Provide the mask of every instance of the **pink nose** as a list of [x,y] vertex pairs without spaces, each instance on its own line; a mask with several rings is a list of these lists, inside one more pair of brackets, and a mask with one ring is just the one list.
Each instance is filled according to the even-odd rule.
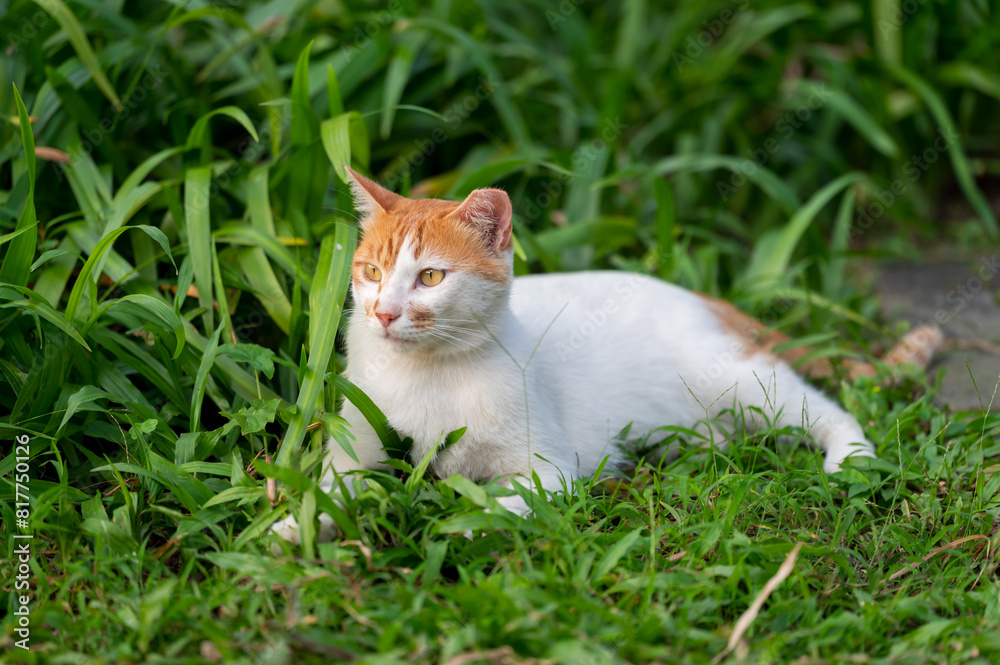
[[399,315],[387,312],[376,312],[376,316],[381,322],[384,328],[388,329],[388,328],[393,321],[397,319]]

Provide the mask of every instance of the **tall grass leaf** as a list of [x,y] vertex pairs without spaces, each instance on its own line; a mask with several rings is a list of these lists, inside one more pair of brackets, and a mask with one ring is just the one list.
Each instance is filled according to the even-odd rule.
[[937,78],[941,81],[955,85],[961,85],[971,88],[1000,101],[1000,74],[988,71],[980,66],[968,61],[954,61],[941,66],[937,73]]
[[674,280],[674,254],[675,212],[672,188],[667,180],[657,177],[654,181],[654,191],[657,207],[656,211],[657,233],[657,257],[658,275],[662,280],[670,281]]
[[627,0],[621,4],[623,15],[619,23],[614,56],[615,65],[619,70],[627,72],[634,70],[638,54],[644,46],[643,36],[647,35],[645,19],[646,15],[646,0]]
[[226,292],[222,278],[222,274],[219,263],[214,240],[212,240],[210,255],[212,262],[213,269],[212,271],[215,297],[223,327],[227,334],[222,338],[226,344],[235,343],[231,316]]
[[261,304],[271,318],[286,335],[289,331],[291,324],[291,314],[292,306],[264,253],[259,247],[248,250],[240,250],[236,256],[244,275],[253,290],[253,294]]
[[[700,172],[718,169],[726,169],[741,176],[754,183],[789,212],[795,211],[801,204],[795,191],[781,178],[764,166],[758,165],[748,173],[744,173],[743,168],[749,160],[729,155],[701,154],[685,154],[665,158],[654,164],[650,169],[655,173],[662,176],[667,176],[675,173]],[[729,185],[730,181],[723,184]]]
[[712,58],[707,58],[699,68],[691,70],[693,75],[706,77],[710,80],[718,80],[727,75],[744,54],[766,39],[770,35],[785,27],[796,23],[817,11],[816,7],[802,3],[793,3],[773,8],[738,12],[736,20],[726,32],[717,51]]
[[315,554],[316,530],[315,521],[317,505],[317,488],[313,489],[302,494],[299,513],[297,519],[299,530],[299,539],[303,557],[308,560],[314,558]]
[[71,395],[68,400],[66,409],[59,426],[56,431],[56,437],[61,432],[63,428],[73,415],[84,406],[99,399],[107,399],[111,397],[108,393],[92,385],[87,385],[82,387]]
[[854,213],[856,196],[853,188],[848,188],[841,200],[840,206],[836,215],[830,245],[830,255],[823,277],[823,292],[829,299],[838,297],[844,280],[846,267],[846,254],[850,248],[852,226],[854,219]]
[[147,158],[134,169],[130,173],[118,188],[112,201],[112,207],[118,207],[120,201],[131,194],[133,190],[140,186],[151,172],[167,160],[183,152],[183,147],[174,147],[162,150]]
[[[38,223],[37,219],[30,226],[26,226],[7,234],[0,236],[0,247],[10,241],[30,231],[34,230]],[[54,255],[51,253],[58,250],[50,250],[41,255],[47,259]],[[29,269],[29,272],[34,270],[37,265],[40,265],[39,261],[35,261]]]
[[205,391],[209,373],[214,363],[220,337],[225,326],[220,325],[209,339],[200,361],[192,392],[190,408],[190,430],[194,432],[199,430],[200,418]]
[[[244,274],[254,291],[254,294],[277,325],[287,334],[291,325],[291,304],[288,300],[284,287],[278,280],[264,250],[258,247],[247,250],[242,250],[237,253],[237,257]],[[264,237],[270,237],[275,235],[274,223],[269,198],[268,177],[268,166],[261,166],[254,169],[249,179],[247,208],[254,228]],[[295,260],[289,255],[289,266]]]
[[[267,386],[258,384],[254,376],[236,365],[231,359],[216,356],[216,368],[225,378],[229,385],[239,396],[248,401],[259,399],[270,400],[281,397]],[[200,334],[189,322],[185,322],[185,335],[186,343],[191,346],[196,354],[205,354],[209,346],[209,340]],[[280,408],[284,409],[290,406],[286,401],[282,400]]]
[[427,543],[425,554],[426,552],[420,583],[424,589],[428,589],[434,584],[438,577],[448,549],[449,540],[438,540]]
[[145,294],[129,294],[106,303],[101,312],[107,311],[114,308],[122,308],[143,320],[159,319],[175,336],[175,348],[172,358],[177,359],[183,350],[186,339],[182,319],[173,309],[162,301],[152,296]]
[[[869,143],[874,148],[884,155],[894,159],[899,156],[899,147],[887,131],[882,128],[868,111],[844,91],[834,87],[828,87],[825,92],[826,104],[859,132]],[[807,94],[816,95],[821,87],[815,84],[804,86]]]
[[236,500],[257,499],[263,497],[266,492],[265,487],[231,487],[224,490],[207,501],[202,507],[205,508],[230,502]]
[[620,561],[627,554],[638,545],[642,536],[642,530],[637,528],[628,533],[606,551],[597,564],[594,569],[591,578],[595,584],[598,582],[614,568]]
[[328,110],[330,117],[335,117],[344,113],[344,108],[338,79],[335,71],[332,65],[327,64],[327,78]]
[[309,57],[313,42],[311,41],[300,51],[293,75],[290,97],[292,104],[292,114],[290,126],[290,139],[293,147],[301,147],[309,145],[316,135],[318,120],[312,108],[309,92]]
[[767,232],[755,248],[746,272],[743,277],[745,284],[752,288],[758,288],[774,282],[787,272],[794,252],[807,228],[829,201],[841,191],[852,184],[866,180],[867,176],[861,173],[854,172],[843,175],[829,183],[813,196],[808,202],[795,212],[784,227]]
[[60,25],[81,62],[90,73],[93,81],[118,112],[122,111],[124,106],[100,64],[98,57],[94,51],[80,22],[66,4],[61,0],[34,0]]
[[210,186],[212,171],[206,167],[188,169],[185,178],[185,227],[187,232],[188,250],[192,261],[199,304],[205,310],[202,315],[205,330],[214,330],[212,259],[212,237],[210,227]]
[[[30,267],[30,271],[33,272],[39,267],[52,259],[63,256],[74,256],[79,262],[83,263],[84,261],[83,257],[79,254],[70,250],[61,248],[45,251]],[[52,302],[47,297],[47,301]]]
[[384,140],[389,138],[397,105],[400,100],[416,58],[417,53],[430,35],[422,31],[406,30],[401,36],[395,52],[389,62],[383,83],[382,96],[382,110],[379,129],[380,137]]
[[900,7],[900,0],[873,0],[871,7],[873,41],[879,58],[882,62],[892,66],[899,66],[902,62],[902,27],[898,22],[900,16],[906,16]]
[[241,108],[234,106],[225,106],[208,112],[199,118],[192,127],[188,135],[184,150],[191,150],[205,145],[209,120],[218,115],[225,115],[235,120],[245,128],[255,141],[260,142],[256,129],[248,115]]
[[395,459],[403,459],[409,452],[409,448],[389,424],[385,415],[363,391],[343,376],[339,375],[331,377],[330,381],[337,390],[343,394],[346,399],[359,409],[378,437],[384,449]]
[[352,164],[352,156],[357,163],[367,168],[370,158],[367,126],[361,117],[357,112],[352,111],[321,122],[320,135],[324,149],[333,167],[343,183],[349,183],[348,175],[343,166]]
[[28,182],[28,190],[24,208],[19,215],[16,231],[24,231],[23,235],[18,235],[11,239],[11,245],[7,250],[0,266],[0,281],[16,285],[23,286],[27,284],[30,266],[34,258],[37,244],[37,233],[24,230],[34,228],[37,222],[34,197],[35,185],[35,148],[32,127],[27,110],[15,85],[13,85],[13,92],[17,108],[23,152],[25,159]]
[[77,330],[50,305],[42,300],[33,292],[26,288],[22,289],[37,297],[31,299],[0,304],[0,308],[8,308],[19,309],[30,314],[41,318],[51,323],[87,350],[92,350]]
[[322,240],[315,278],[309,292],[309,351],[306,375],[301,384],[295,410],[275,461],[277,466],[288,466],[302,443],[326,381],[327,368],[334,349],[338,326],[349,284],[351,259],[357,239],[355,227],[338,223],[333,236],[328,236]]
[[486,95],[497,111],[503,124],[518,149],[528,149],[531,144],[530,137],[523,119],[510,95],[505,82],[484,46],[465,31],[457,27],[435,19],[424,17],[410,19],[409,24],[413,27],[423,27],[448,36],[465,49],[482,74],[479,84],[482,90],[481,94]]
[[949,112],[940,95],[918,75],[902,67],[886,66],[887,71],[906,86],[926,104],[948,146],[947,150],[958,183],[973,209],[977,212],[991,238],[1000,237],[1000,228],[990,205],[976,184],[972,174],[971,165],[963,147],[962,138]]
[[255,228],[242,225],[226,225],[221,227],[214,232],[214,238],[216,242],[239,244],[260,248],[287,273],[300,279],[307,289],[312,287],[313,277],[302,269],[294,254],[290,251],[272,235]]
[[521,169],[530,164],[537,163],[531,160],[520,158],[506,160],[486,165],[470,173],[450,189],[449,195],[456,198],[464,198],[474,190],[492,185],[499,179]]

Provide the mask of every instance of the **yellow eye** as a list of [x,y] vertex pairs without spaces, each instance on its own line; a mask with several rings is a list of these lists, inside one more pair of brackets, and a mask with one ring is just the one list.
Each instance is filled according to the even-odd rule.
[[428,269],[421,272],[420,277],[421,283],[426,286],[436,286],[442,281],[445,275],[445,271],[438,269]]
[[382,274],[380,269],[370,264],[366,264],[364,268],[364,273],[367,278],[371,281],[375,282],[379,282],[382,278]]

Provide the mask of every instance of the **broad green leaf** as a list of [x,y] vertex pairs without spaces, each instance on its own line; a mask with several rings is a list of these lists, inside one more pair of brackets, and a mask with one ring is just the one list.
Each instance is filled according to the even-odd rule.
[[218,354],[232,359],[237,362],[245,362],[259,371],[263,372],[268,379],[272,378],[274,371],[274,361],[277,357],[274,351],[252,343],[238,343],[228,345],[219,349]]
[[111,396],[106,392],[92,385],[87,385],[82,387],[70,396],[67,405],[67,407],[56,433],[57,437],[66,424],[75,413],[86,405],[99,399],[107,399]]

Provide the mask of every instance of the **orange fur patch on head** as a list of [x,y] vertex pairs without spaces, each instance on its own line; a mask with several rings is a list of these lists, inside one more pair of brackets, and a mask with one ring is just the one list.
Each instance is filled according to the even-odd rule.
[[375,212],[365,223],[363,237],[356,251],[353,275],[355,280],[364,280],[364,263],[372,263],[387,271],[395,264],[400,249],[407,238],[416,257],[439,257],[448,261],[452,269],[470,272],[494,282],[509,281],[511,271],[505,259],[492,249],[480,230],[460,220],[448,216],[460,207],[458,202],[432,199],[402,199],[389,209]]

